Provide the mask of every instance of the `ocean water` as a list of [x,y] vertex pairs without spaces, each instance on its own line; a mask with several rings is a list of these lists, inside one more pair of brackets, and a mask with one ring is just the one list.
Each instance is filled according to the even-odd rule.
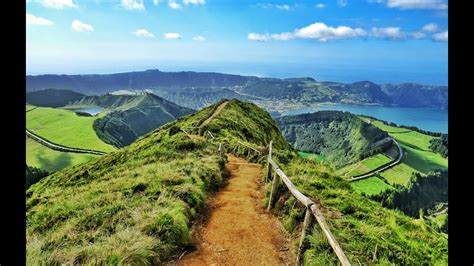
[[305,113],[310,113],[325,110],[330,110],[347,111],[359,115],[367,115],[390,122],[396,123],[397,125],[414,126],[427,131],[447,133],[448,131],[448,111],[440,109],[424,108],[398,107],[370,106],[343,104],[329,104],[327,105],[322,105],[316,108],[305,108],[290,110],[282,113],[282,116],[289,115],[295,115]]

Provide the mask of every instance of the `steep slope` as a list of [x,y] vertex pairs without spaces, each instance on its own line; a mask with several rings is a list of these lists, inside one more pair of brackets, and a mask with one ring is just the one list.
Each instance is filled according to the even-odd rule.
[[76,101],[86,95],[69,90],[49,89],[44,89],[46,90],[41,90],[29,92],[26,93],[26,102],[33,105],[37,106],[46,107],[61,107],[66,105],[71,102]]
[[392,103],[399,106],[416,107],[423,106],[427,107],[440,108],[446,109],[448,106],[448,91],[447,86],[436,86],[420,84],[409,83],[397,84],[399,85],[388,84],[382,85],[382,91],[388,96],[392,99]]
[[390,146],[391,142],[383,140],[389,137],[387,133],[371,125],[364,122],[356,116],[348,112],[332,111],[321,111],[319,112],[290,116],[280,117],[277,120],[284,135],[288,141],[297,149],[301,151],[319,154],[325,157],[327,161],[337,167],[341,167],[358,161],[381,150]]
[[[200,124],[214,112],[216,106],[211,106],[200,111],[168,124],[140,138],[129,146],[85,164],[74,166],[46,177],[32,186],[27,192],[27,254],[28,264],[37,264],[41,261],[45,261],[49,264],[60,263],[77,263],[86,264],[95,262],[109,264],[158,264],[190,243],[189,224],[201,210],[207,193],[217,188],[225,178],[224,163],[218,156],[217,147],[200,138],[192,140],[180,129]],[[280,139],[277,143],[286,143],[273,122],[265,128],[271,131],[246,134],[248,139],[265,146],[266,134]],[[252,113],[271,122],[268,114],[254,105],[233,102],[226,108],[235,109],[230,113],[238,113],[237,119],[247,115],[239,109],[241,105],[253,108]],[[247,117],[247,125],[259,129],[259,121]],[[237,130],[229,124],[226,133],[231,134]]]
[[[435,232],[421,220],[415,220],[396,211],[384,209],[378,202],[372,201],[356,193],[346,181],[334,175],[329,168],[315,161],[298,158],[292,151],[268,113],[253,104],[232,100],[206,126],[199,128],[217,109],[218,105],[214,105],[165,125],[140,138],[129,146],[85,164],[75,166],[46,177],[27,190],[27,255],[28,265],[43,262],[50,264],[138,264],[142,265],[159,264],[171,256],[178,256],[190,242],[189,225],[201,211],[208,192],[220,186],[226,175],[223,162],[217,154],[217,142],[223,143],[227,150],[245,154],[242,150],[236,149],[240,142],[263,152],[271,139],[274,143],[274,158],[301,191],[322,205],[323,212],[332,231],[351,262],[369,264],[447,264],[447,240]],[[311,244],[304,255],[305,264],[336,264],[334,255],[319,231],[315,229],[308,238]],[[275,208],[281,213],[287,230],[293,231],[304,216],[304,210],[283,190]],[[190,138],[181,129],[203,133],[211,131],[216,141],[207,141],[201,137]]]
[[65,108],[102,107],[113,111],[94,121],[93,127],[99,137],[105,142],[118,147],[122,147],[130,144],[139,137],[152,130],[184,115],[190,114],[194,110],[179,106],[160,97],[150,93],[144,93],[137,95],[117,95],[107,94],[99,96],[86,96],[77,101],[71,103]]

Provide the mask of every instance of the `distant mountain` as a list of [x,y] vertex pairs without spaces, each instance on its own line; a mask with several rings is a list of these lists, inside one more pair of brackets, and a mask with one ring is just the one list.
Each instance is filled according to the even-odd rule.
[[374,104],[388,106],[428,107],[443,108],[448,108],[448,87],[407,83],[395,85],[389,84],[379,85],[369,81],[362,81],[349,84],[317,81],[310,77],[281,79],[275,78],[260,78],[252,76],[245,76],[206,72],[164,72],[157,70],[148,70],[146,71],[99,75],[51,75],[27,76],[27,91],[34,91],[48,88],[67,89],[90,95],[127,90],[151,90],[156,94],[168,100],[189,108],[198,109],[217,102],[223,98],[248,100],[254,102],[266,101],[268,106],[273,101],[286,101],[305,105],[325,102],[359,104]]
[[71,102],[75,101],[81,98],[86,95],[69,90],[55,89],[46,89],[44,90],[34,91],[26,93],[26,102],[33,105],[37,106],[46,107],[59,107],[64,106]]
[[448,90],[446,86],[435,86],[419,84],[409,83],[405,83],[403,84],[394,85],[392,84],[386,84],[381,86],[382,90],[391,100],[392,104],[397,105],[411,107],[416,107],[421,106],[448,109]]
[[195,110],[179,106],[151,93],[144,93],[136,95],[117,95],[107,94],[99,96],[86,96],[68,105],[67,108],[94,107],[99,107],[114,110],[105,116],[94,121],[93,127],[99,137],[105,142],[118,147],[122,147],[128,145],[134,141],[139,137],[154,129],[185,115],[193,113]]
[[334,111],[318,111],[320,112],[281,117],[276,119],[280,126],[281,130],[287,141],[293,145],[298,150],[322,155],[331,163],[336,167],[341,167],[358,161],[368,156],[381,151],[389,147],[391,143],[388,138],[388,134],[374,126],[363,121],[355,115],[348,112]]
[[145,71],[98,75],[49,75],[27,76],[26,85],[28,91],[33,91],[47,88],[66,89],[72,90],[86,94],[101,94],[117,90],[128,89],[143,89],[159,87],[172,87],[176,88],[187,87],[228,87],[242,85],[251,80],[257,77],[248,77],[237,75],[215,73],[181,72],[164,72],[157,70],[147,70]]

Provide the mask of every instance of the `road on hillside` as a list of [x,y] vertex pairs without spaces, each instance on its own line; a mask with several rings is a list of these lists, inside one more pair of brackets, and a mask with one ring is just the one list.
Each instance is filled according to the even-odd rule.
[[216,108],[216,109],[213,114],[202,123],[199,127],[199,128],[203,128],[204,127],[212,121],[212,119],[213,119],[220,114],[225,107],[229,102],[230,101],[226,101],[222,103]]
[[399,155],[397,159],[393,161],[388,164],[370,171],[364,174],[356,176],[354,176],[347,180],[351,181],[355,181],[367,178],[373,175],[391,168],[396,165],[402,160],[403,156],[403,150],[399,144],[396,140],[392,138],[393,142],[395,143],[398,148],[399,152]]
[[108,154],[105,152],[93,150],[90,150],[75,148],[65,146],[56,144],[49,141],[35,134],[27,129],[26,130],[26,135],[30,138],[39,143],[51,149],[63,152],[82,153],[98,155],[103,155]]
[[190,253],[185,254],[175,265],[289,265],[294,263],[296,257],[292,253],[288,235],[278,218],[266,211],[262,205],[262,201],[265,195],[264,188],[261,182],[262,178],[262,165],[250,163],[243,159],[227,154],[229,161],[226,166],[230,173],[228,182],[210,201],[210,212],[205,222],[201,224],[194,230],[193,241],[197,249]]

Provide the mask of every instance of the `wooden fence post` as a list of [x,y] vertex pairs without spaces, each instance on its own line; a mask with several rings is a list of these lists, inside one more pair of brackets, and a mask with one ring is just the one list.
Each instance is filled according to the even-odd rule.
[[308,232],[313,220],[313,216],[311,211],[310,208],[306,208],[304,221],[300,239],[299,244],[296,265],[301,265],[302,259],[304,252],[305,244],[305,240],[307,232]]
[[269,212],[271,209],[273,204],[277,197],[279,183],[280,181],[280,176],[275,172],[274,178],[273,179],[272,188],[269,200],[268,208],[267,208]]
[[219,158],[222,158],[222,145],[223,144],[219,143],[219,147],[218,150],[219,154]]
[[265,177],[265,184],[268,181],[271,176],[271,165],[269,160],[272,158],[272,141],[270,141],[269,146],[269,151],[267,163],[267,175]]

